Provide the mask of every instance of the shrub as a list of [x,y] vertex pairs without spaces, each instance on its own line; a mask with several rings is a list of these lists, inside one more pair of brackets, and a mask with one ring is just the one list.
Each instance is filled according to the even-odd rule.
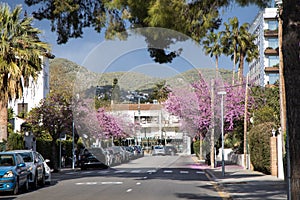
[[7,143],[6,150],[11,150],[24,149],[24,138],[22,134],[14,133],[10,133],[8,138]]
[[272,122],[269,122],[265,123],[259,124],[252,128],[249,133],[249,147],[251,162],[254,168],[254,170],[262,172],[266,174],[270,174],[270,138],[272,135],[272,129],[277,126]]

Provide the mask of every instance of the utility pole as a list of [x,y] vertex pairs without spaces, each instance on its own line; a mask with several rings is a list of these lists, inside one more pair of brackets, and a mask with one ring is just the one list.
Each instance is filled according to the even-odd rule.
[[214,143],[215,143],[214,139],[215,135],[214,130],[215,123],[214,116],[215,118],[214,113],[214,104],[215,100],[214,89],[214,78],[211,82],[211,111],[212,115],[211,120],[211,145],[210,154],[211,168],[215,168],[215,147]]
[[247,120],[248,104],[248,97],[249,93],[248,88],[249,75],[247,73],[246,81],[245,102],[244,108],[245,106],[244,113],[244,168],[246,169],[248,168],[247,163]]

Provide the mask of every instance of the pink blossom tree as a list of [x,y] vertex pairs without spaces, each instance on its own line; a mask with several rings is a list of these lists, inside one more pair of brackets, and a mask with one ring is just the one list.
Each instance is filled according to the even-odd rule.
[[[207,137],[209,130],[216,126],[219,136],[221,131],[221,121],[221,96],[217,94],[220,91],[226,91],[226,95],[224,97],[224,125],[225,133],[231,132],[234,128],[236,122],[244,118],[245,96],[245,87],[241,86],[233,87],[220,79],[214,80],[214,102],[213,100],[214,113],[212,113],[212,90],[211,85],[207,83],[199,72],[199,80],[184,88],[182,87],[172,88],[167,100],[164,104],[165,109],[172,114],[180,117],[182,126],[180,127],[192,137],[198,137],[202,140],[203,139],[209,140],[210,137]],[[247,106],[251,107],[254,103],[254,98],[250,97]],[[214,121],[214,124],[211,122]]]

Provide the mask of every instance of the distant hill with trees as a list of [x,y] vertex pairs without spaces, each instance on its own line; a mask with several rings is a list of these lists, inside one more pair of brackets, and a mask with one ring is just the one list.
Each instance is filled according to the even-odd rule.
[[[195,68],[184,72],[175,76],[170,77],[166,78],[162,78],[152,77],[141,73],[129,71],[130,72],[115,72],[97,73],[90,71],[86,68],[66,59],[62,58],[56,58],[50,61],[50,89],[53,90],[57,88],[63,89],[63,86],[68,86],[65,90],[71,90],[71,86],[82,87],[86,89],[89,88],[94,88],[98,86],[105,87],[112,86],[114,78],[118,79],[118,83],[122,91],[151,91],[155,87],[157,83],[164,81],[168,84],[173,86],[179,84],[175,82],[179,79],[181,79],[187,83],[192,83],[199,79],[198,72],[199,74],[199,69],[205,79],[212,79],[215,75],[215,68]],[[219,69],[220,73],[223,79],[230,82],[231,78],[231,71],[222,69]]]

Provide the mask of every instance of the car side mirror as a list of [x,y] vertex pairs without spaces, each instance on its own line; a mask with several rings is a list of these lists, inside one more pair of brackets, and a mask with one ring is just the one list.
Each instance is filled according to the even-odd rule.
[[34,162],[37,163],[39,162],[39,159],[37,157]]
[[45,159],[45,162],[48,163],[51,161],[49,159]]
[[25,167],[27,165],[25,163],[22,163],[18,164],[18,167]]

